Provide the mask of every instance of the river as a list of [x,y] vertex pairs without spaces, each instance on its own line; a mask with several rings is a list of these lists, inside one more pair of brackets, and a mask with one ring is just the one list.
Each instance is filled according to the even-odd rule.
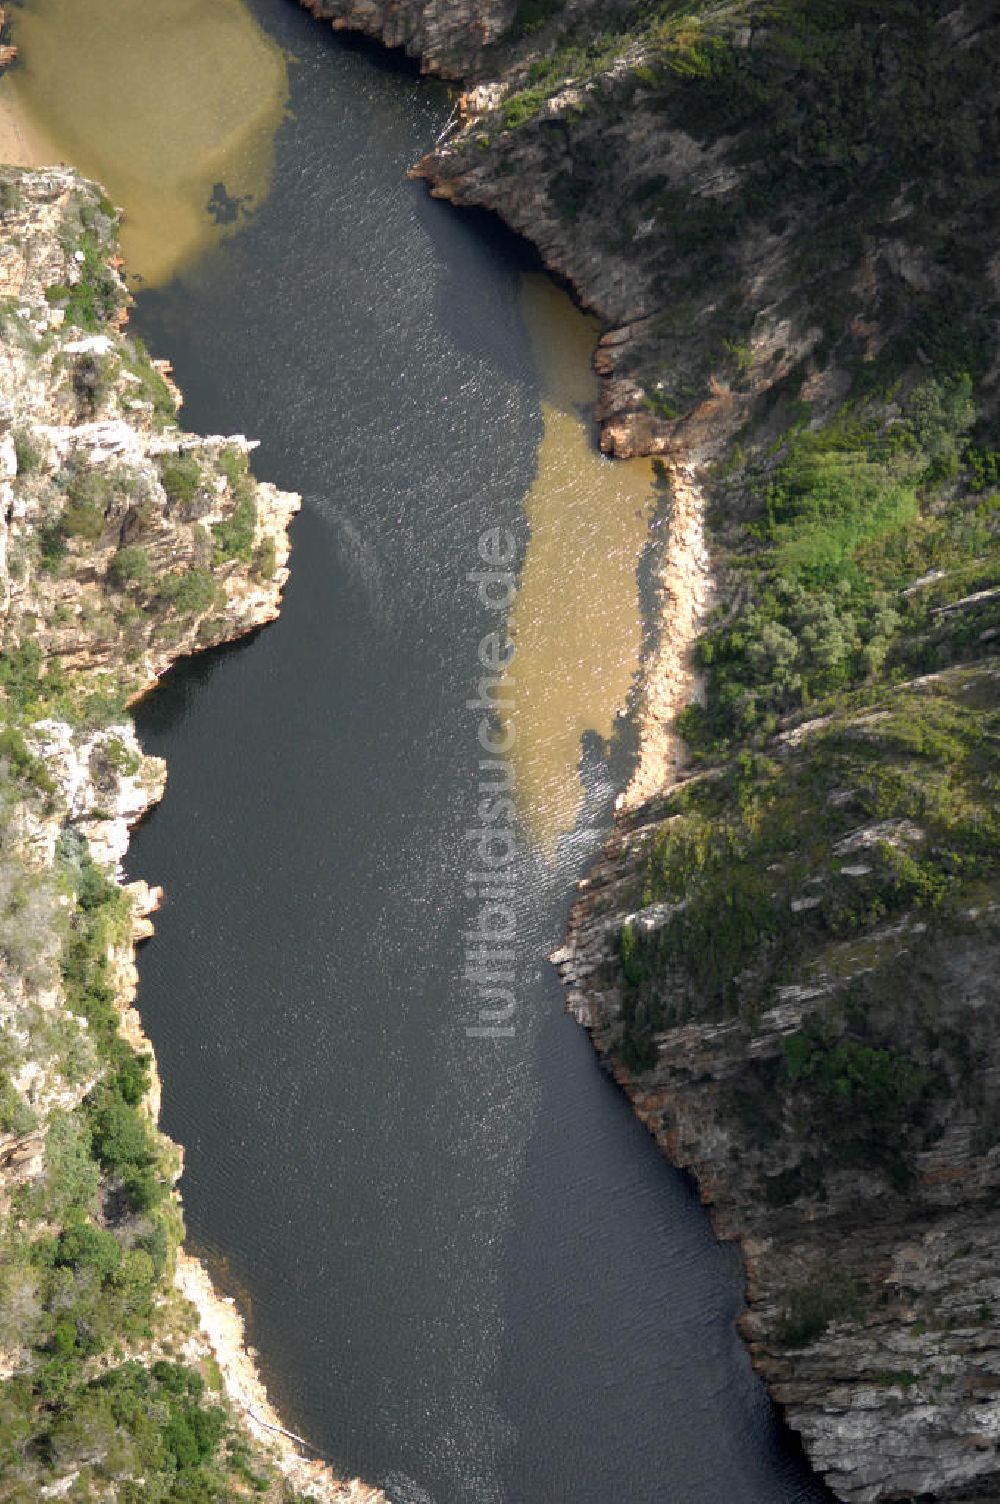
[[[140,293],[133,321],[154,351],[173,359],[190,428],[258,436],[257,474],[304,493],[283,616],[251,641],[178,667],[137,714],[144,745],[170,762],[166,799],[135,835],[128,870],[167,887],[155,940],[141,951],[140,1006],[165,1078],[163,1126],[187,1148],[183,1191],[192,1244],[244,1306],[270,1391],[286,1420],[343,1470],[384,1484],[396,1504],[787,1504],[823,1497],[785,1441],[733,1328],[743,1285],[737,1252],[717,1244],[689,1183],[663,1161],[569,1018],[545,955],[560,940],[572,883],[597,851],[628,756],[622,720],[640,634],[634,567],[656,499],[648,472],[616,470],[584,443],[589,376],[580,365],[580,316],[525,275],[523,256],[495,224],[438,205],[403,173],[431,142],[450,109],[445,91],[375,50],[336,39],[291,4],[257,0],[251,9],[290,61],[290,112],[276,135],[270,192],[235,233],[188,253],[183,275]],[[480,830],[482,644],[500,620],[469,578],[508,537],[524,587],[514,617],[525,678],[517,705],[518,840],[501,906],[514,953],[513,1003],[488,1010],[467,969],[484,910]],[[617,494],[625,556],[601,540]],[[545,366],[558,348],[573,378],[562,383]],[[548,504],[538,486],[549,475],[565,495]]]

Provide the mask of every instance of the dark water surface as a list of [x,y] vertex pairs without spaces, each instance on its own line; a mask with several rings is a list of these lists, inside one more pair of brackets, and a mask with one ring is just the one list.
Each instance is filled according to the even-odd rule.
[[490,626],[465,581],[482,528],[508,522],[524,544],[521,510],[541,430],[538,385],[518,300],[519,265],[502,235],[435,203],[402,176],[447,116],[445,94],[363,49],[341,44],[290,4],[257,0],[259,18],[297,58],[272,197],[244,231],[169,290],[141,297],[135,322],[155,351],[172,356],[192,428],[258,435],[257,474],[304,493],[283,617],[251,641],[175,670],[137,717],[146,746],[170,760],[167,798],[134,838],[129,869],[167,886],[156,940],[142,951],[140,1004],[165,1076],[164,1127],[187,1146],[184,1198],[193,1242],[245,1303],[267,1383],[284,1416],[344,1470],[384,1484],[398,1504],[775,1504],[821,1497],[785,1446],[732,1327],[742,1288],[737,1254],[717,1245],[686,1181],[669,1169],[600,1070],[543,957],[560,939],[570,883],[596,848],[611,786],[607,766],[592,759],[590,823],[564,844],[554,869],[524,847],[518,859],[518,1004],[514,1039],[468,1038],[476,1002],[462,976],[463,936],[477,910],[464,893],[478,751],[470,712],[479,637]]

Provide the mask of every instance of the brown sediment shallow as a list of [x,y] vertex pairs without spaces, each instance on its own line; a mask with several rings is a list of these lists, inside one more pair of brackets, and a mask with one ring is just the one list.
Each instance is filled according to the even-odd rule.
[[[287,103],[287,60],[240,0],[216,0],[211,6],[183,0],[145,8],[125,0],[106,0],[90,5],[74,0],[35,0],[16,13],[17,66],[2,80],[0,98],[9,101],[0,116],[0,160],[33,167],[69,160],[126,210],[119,233],[131,275],[148,286],[165,283],[239,224],[267,195],[273,163],[273,140]],[[214,216],[205,209],[218,186],[227,198],[228,212]]]
[[[32,168],[53,164],[63,160],[63,153],[28,116],[6,84],[6,74],[0,77],[0,162],[13,166]],[[3,55],[5,50],[0,46],[0,69],[5,68],[11,59]]]

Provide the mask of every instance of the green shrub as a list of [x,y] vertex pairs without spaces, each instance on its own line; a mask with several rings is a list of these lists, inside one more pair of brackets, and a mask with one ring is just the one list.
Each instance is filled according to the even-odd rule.
[[265,582],[272,580],[276,572],[277,566],[276,546],[272,536],[266,536],[253,552],[253,574],[256,579]]
[[179,454],[162,460],[160,466],[160,476],[165,491],[170,501],[186,504],[192,501],[201,483],[201,469],[197,459],[192,454]]
[[893,1051],[847,1037],[827,1039],[820,1029],[809,1029],[789,1036],[785,1042],[785,1068],[788,1079],[804,1096],[806,1104],[803,1110],[809,1131],[820,1140],[823,1152],[838,1163],[886,1170],[896,1185],[906,1185],[910,1171],[906,1150],[909,1133],[923,1120],[934,1081],[927,1069]]
[[147,549],[137,543],[120,547],[111,559],[108,570],[108,578],[113,585],[121,590],[133,584],[140,591],[148,589],[152,581],[152,570]]
[[29,430],[23,427],[19,427],[14,430],[14,441],[18,475],[27,476],[37,471],[41,465],[43,454],[39,441]]
[[997,488],[1000,484],[1000,449],[970,449],[966,455],[966,460],[970,467],[971,475],[970,485],[973,492],[980,493]]
[[662,391],[655,387],[645,390],[643,397],[643,405],[659,417],[667,421],[672,421],[680,415],[680,410],[677,404]]
[[230,488],[236,491],[249,474],[248,458],[245,451],[234,446],[227,446],[220,451],[216,462],[219,473],[225,477]]
[[123,1099],[115,1087],[105,1084],[95,1089],[87,1103],[95,1153],[103,1166],[115,1179],[123,1179],[150,1166],[153,1160],[153,1153],[145,1120],[135,1107]]
[[8,1075],[0,1070],[0,1132],[21,1136],[32,1131],[37,1123],[36,1115],[24,1098],[15,1088]]
[[972,426],[976,417],[970,377],[964,373],[958,377],[928,380],[919,385],[910,396],[906,426],[907,436],[914,450],[922,455],[926,463],[926,478],[930,481],[953,478],[959,471],[963,436]]
[[43,571],[57,576],[61,573],[63,561],[67,553],[67,543],[61,524],[61,517],[54,521],[43,524],[39,527],[37,534],[41,567]]
[[832,1322],[856,1317],[860,1308],[860,1292],[853,1281],[831,1271],[824,1278],[791,1290],[777,1328],[778,1341],[784,1346],[790,1348],[806,1347],[823,1335]]
[[6,763],[13,775],[30,783],[41,792],[51,795],[55,790],[55,783],[44,761],[31,753],[22,733],[16,726],[8,725],[0,728],[0,760]]
[[161,581],[156,595],[163,604],[171,606],[181,615],[201,615],[224,603],[224,591],[210,570],[196,568],[169,574]]
[[15,212],[23,207],[24,199],[23,191],[19,183],[10,181],[0,184],[0,212],[9,213]]
[[109,1278],[118,1270],[122,1260],[122,1251],[119,1241],[113,1233],[91,1224],[80,1211],[75,1211],[68,1220],[58,1241],[55,1263],[91,1271],[101,1280]]
[[175,421],[177,413],[176,403],[170,388],[159,371],[154,367],[144,343],[138,336],[131,334],[121,348],[122,363],[125,369],[138,380],[142,399],[150,403],[158,427],[163,427]]
[[635,927],[630,923],[626,923],[622,927],[619,937],[619,950],[624,978],[627,985],[633,987],[638,986],[645,977],[645,969],[641,962]]
[[110,354],[100,355],[88,352],[78,356],[74,367],[72,381],[80,413],[87,418],[93,418],[100,411],[114,387],[119,369],[119,363],[116,357]]
[[76,538],[93,543],[101,538],[105,525],[105,519],[103,511],[95,505],[85,502],[69,502],[63,512],[60,521],[60,528],[65,538]]
[[212,529],[217,559],[235,558],[247,563],[252,562],[257,516],[256,502],[251,490],[249,494],[240,495],[230,517],[214,525]]
[[66,504],[57,525],[62,539],[74,537],[93,542],[100,538],[107,524],[107,515],[136,488],[135,473],[126,466],[107,467],[78,465],[71,469],[65,482]]
[[139,771],[141,764],[141,756],[135,749],[127,744],[121,737],[115,735],[106,737],[100,751],[100,758],[106,768],[119,775],[132,777]]
[[545,24],[560,8],[561,0],[519,0],[511,28],[512,35],[516,36],[529,35],[541,29]]
[[18,644],[6,648],[0,656],[0,682],[10,703],[18,712],[30,714],[39,708],[43,696],[42,679],[43,653],[35,638],[28,638]]
[[51,1116],[45,1142],[45,1176],[42,1207],[43,1213],[57,1223],[65,1222],[76,1209],[88,1214],[95,1208],[100,1180],[99,1169],[92,1155],[92,1142],[89,1124],[83,1111],[69,1113],[57,1111]]

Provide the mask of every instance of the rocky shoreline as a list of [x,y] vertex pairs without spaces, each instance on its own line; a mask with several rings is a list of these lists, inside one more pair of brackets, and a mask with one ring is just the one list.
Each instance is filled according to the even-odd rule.
[[[5,802],[0,1105],[0,1274],[9,1308],[30,1313],[3,1323],[6,1447],[13,1405],[23,1407],[19,1434],[51,1434],[75,1406],[94,1406],[109,1385],[168,1385],[148,1413],[174,1416],[141,1468],[169,1467],[208,1490],[228,1467],[257,1470],[268,1497],[282,1486],[325,1504],[380,1504],[382,1492],[339,1479],[284,1426],[270,1404],[234,1304],[218,1295],[205,1268],[180,1248],[179,1151],[157,1129],[161,1083],[136,1008],[135,945],[149,937],[160,892],[141,882],[121,886],[129,831],[163,795],[166,765],[142,753],[127,711],[179,658],[243,636],[277,617],[288,573],[289,527],[301,498],[254,479],[247,464],[252,445],[240,435],[200,438],[177,428],[178,389],[126,329],[128,299],[115,246],[116,215],[99,190],[68,169],[0,169],[0,276],[6,301],[0,345],[0,611],[4,652],[1,766]],[[112,1498],[137,1446],[126,1419],[111,1443],[93,1420],[44,1467],[46,1449],[14,1444],[4,1475],[38,1498],[88,1486]],[[83,1157],[68,1190],[55,1146],[68,1140]],[[61,1225],[52,1274],[38,1253]],[[215,1454],[219,1429],[227,1436],[228,1463]],[[99,1332],[116,1341],[117,1368]],[[196,1398],[178,1410],[177,1387]]]
[[[805,7],[710,9],[650,20],[587,3],[510,5],[500,0],[303,0],[314,16],[396,46],[464,87],[446,131],[412,173],[444,201],[495,211],[607,326],[596,350],[601,447],[609,454],[662,456],[675,506],[658,585],[659,636],[641,687],[639,760],[611,843],[578,894],[565,944],[554,956],[573,1012],[666,1156],[693,1173],[719,1235],[742,1246],[749,1307],[739,1324],[758,1370],[835,1497],[850,1501],[992,1499],[1000,1488],[1000,1352],[997,1345],[997,1057],[987,1020],[995,1016],[996,888],[988,857],[968,856],[966,882],[950,851],[961,824],[955,803],[939,823],[901,819],[872,768],[885,765],[926,811],[931,767],[912,754],[944,719],[962,732],[949,752],[977,821],[988,818],[976,767],[979,708],[995,702],[994,626],[984,618],[946,642],[943,627],[988,598],[915,557],[908,573],[867,585],[891,611],[893,679],[879,680],[883,649],[857,653],[853,694],[783,716],[712,755],[708,725],[729,715],[712,654],[755,653],[739,681],[794,705],[796,690],[765,681],[772,654],[805,664],[819,630],[760,623],[753,601],[763,540],[787,537],[761,499],[813,483],[809,449],[877,466],[902,431],[916,457],[884,472],[904,479],[928,459],[912,416],[930,395],[944,406],[977,361],[978,442],[990,446],[996,412],[996,245],[976,183],[987,152],[985,60],[997,52],[995,18],[979,3],[863,26],[805,15]],[[951,431],[950,487],[931,462],[913,499],[931,530],[976,512],[980,462]],[[839,598],[782,583],[768,610],[823,614],[835,634]],[[927,144],[914,178],[911,135],[937,142],[961,118],[963,166],[939,165]],[[961,567],[989,592],[991,552],[984,537]],[[732,884],[713,876],[713,847],[730,843]],[[680,712],[702,738],[696,760],[677,729]],[[903,664],[951,664],[939,674],[908,678]],[[873,888],[861,903],[842,895],[849,883]],[[924,892],[900,879],[918,861]],[[956,336],[939,336],[938,299]],[[932,57],[953,96],[945,111]]]

